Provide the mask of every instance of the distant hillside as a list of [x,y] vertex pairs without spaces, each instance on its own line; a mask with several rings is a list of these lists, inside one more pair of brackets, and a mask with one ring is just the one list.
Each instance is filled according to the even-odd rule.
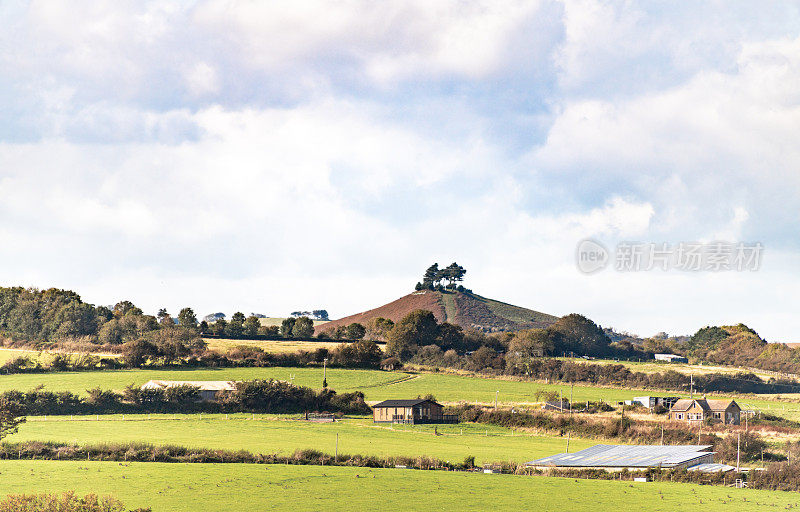
[[465,328],[474,328],[486,331],[512,331],[535,327],[540,328],[546,327],[554,323],[558,317],[479,296],[473,293],[452,291],[446,292],[422,290],[410,294],[380,307],[332,321],[316,327],[316,333],[324,332],[342,325],[347,325],[354,322],[365,324],[373,318],[384,317],[396,322],[415,309],[423,309],[431,311],[440,322],[445,321],[457,324]]

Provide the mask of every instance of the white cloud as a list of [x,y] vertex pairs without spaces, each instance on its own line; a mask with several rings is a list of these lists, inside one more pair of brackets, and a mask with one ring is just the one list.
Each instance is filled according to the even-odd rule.
[[[335,315],[365,309],[404,293],[431,260],[458,261],[469,269],[467,284],[482,294],[556,313],[583,312],[606,324],[641,332],[688,332],[705,323],[745,321],[772,337],[790,338],[800,325],[778,312],[798,300],[796,224],[800,217],[800,152],[795,141],[800,125],[800,44],[794,15],[779,6],[651,5],[631,3],[518,1],[466,3],[454,0],[434,3],[296,2],[279,6],[255,2],[202,1],[197,3],[127,2],[0,4],[0,238],[0,283],[69,286],[98,303],[130,298],[150,310],[191,304],[200,311],[241,309],[279,314],[298,308],[325,307]],[[763,241],[769,255],[763,272],[743,275],[579,274],[573,265],[575,243],[590,235],[612,245],[618,239],[668,242],[738,238]]]

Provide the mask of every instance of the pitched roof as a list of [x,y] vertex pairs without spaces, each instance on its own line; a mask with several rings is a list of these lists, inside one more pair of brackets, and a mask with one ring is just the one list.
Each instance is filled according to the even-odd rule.
[[142,385],[141,389],[155,389],[159,388],[163,389],[181,386],[190,386],[198,388],[203,391],[210,391],[235,390],[235,383],[231,381],[177,381],[155,380],[151,380]]
[[687,410],[692,406],[695,401],[690,399],[680,399],[676,401],[671,410],[676,411],[683,411]]
[[701,408],[706,411],[724,411],[732,404],[737,405],[734,400],[718,400],[696,399],[679,399],[670,410],[677,411],[685,411],[692,407],[696,403]]
[[624,445],[596,445],[590,448],[574,453],[563,453],[528,462],[527,465],[538,466],[577,467],[671,467],[684,464],[713,453],[708,451],[711,445],[681,445],[677,446],[645,445],[634,446]]
[[706,400],[710,409],[714,411],[722,411],[727,409],[731,404],[735,404],[738,407],[734,400]]
[[374,405],[373,408],[394,407],[412,407],[419,404],[427,402],[433,403],[437,405],[441,405],[436,402],[432,400],[424,399],[412,399],[410,400],[386,400],[381,402]]

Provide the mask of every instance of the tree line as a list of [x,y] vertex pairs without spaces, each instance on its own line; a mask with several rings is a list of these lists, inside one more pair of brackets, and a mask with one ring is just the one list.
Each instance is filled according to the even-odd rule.
[[12,432],[19,424],[20,419],[29,415],[62,415],[136,413],[160,413],[189,412],[226,413],[244,412],[251,413],[284,413],[325,412],[349,414],[366,414],[371,411],[364,401],[363,392],[338,393],[328,388],[317,391],[307,387],[296,386],[289,383],[270,379],[235,382],[233,390],[219,392],[213,401],[200,401],[199,388],[188,385],[164,389],[145,389],[132,385],[120,393],[111,390],[89,389],[84,397],[68,391],[52,391],[36,389],[25,392],[19,391],[7,391],[0,393],[0,414],[7,409],[9,417],[13,416],[18,423],[0,417],[0,426],[7,424]]

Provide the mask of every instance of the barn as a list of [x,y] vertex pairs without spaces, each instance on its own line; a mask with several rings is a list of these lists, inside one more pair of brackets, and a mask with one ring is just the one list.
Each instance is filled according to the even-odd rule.
[[231,381],[178,381],[156,380],[150,380],[140,387],[142,390],[163,389],[185,386],[189,386],[199,388],[200,401],[210,401],[215,399],[220,392],[225,391],[231,391],[235,390],[235,383]]
[[703,465],[713,464],[714,452],[710,452],[711,445],[681,445],[675,446],[653,445],[596,445],[590,448],[574,453],[565,453],[554,455],[526,463],[527,466],[539,469],[558,468],[581,469],[601,469],[609,471],[634,470],[640,470],[650,468],[662,468],[666,469],[689,468],[697,467],[702,471]]

